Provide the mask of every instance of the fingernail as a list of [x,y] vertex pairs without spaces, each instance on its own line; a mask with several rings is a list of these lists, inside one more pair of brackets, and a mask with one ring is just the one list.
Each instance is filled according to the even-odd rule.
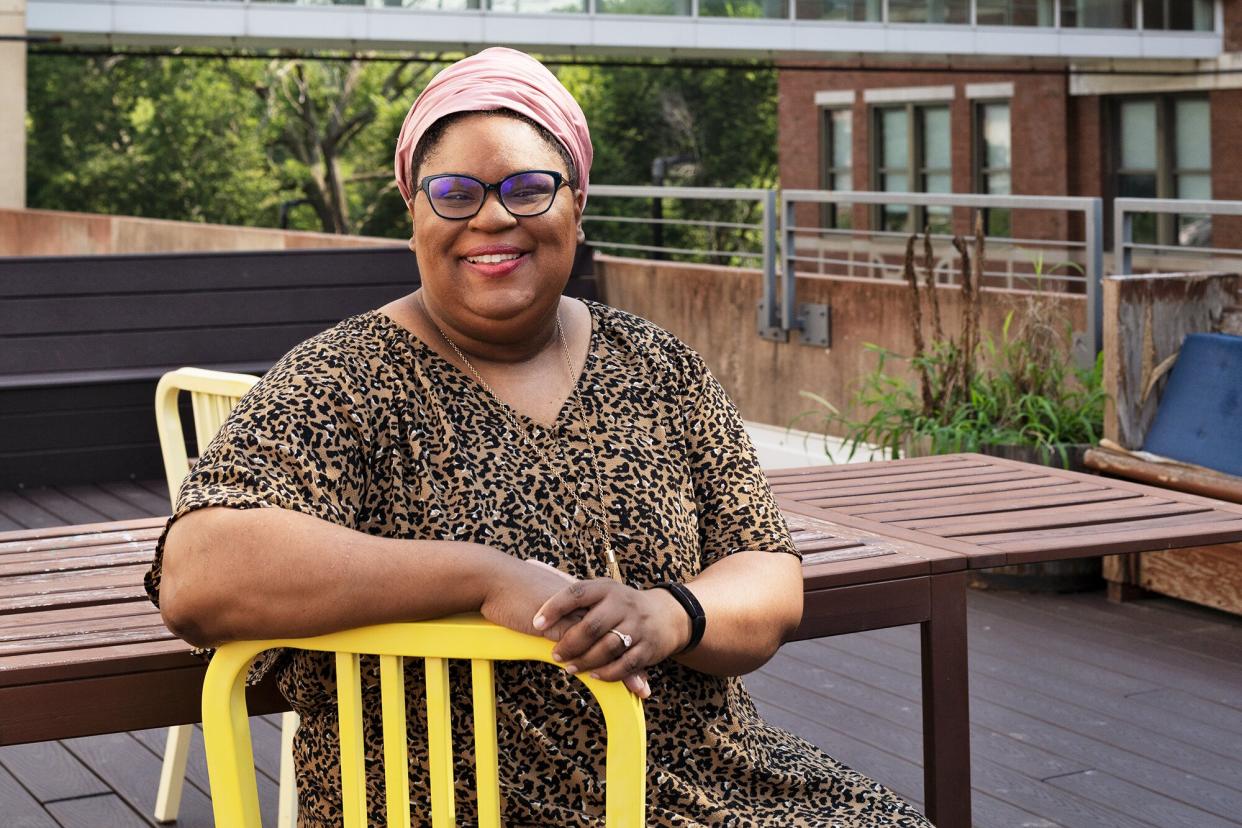
[[560,630],[553,629],[547,634],[549,639],[555,641],[559,641],[560,634]]
[[533,621],[533,625],[536,630],[542,630],[546,625],[546,618],[541,614],[536,615]]
[[571,664],[565,667],[566,672],[572,675],[576,674],[578,672],[578,668],[575,665]]
[[562,656],[558,652],[554,651],[550,654],[553,660],[558,662],[562,661]]
[[596,672],[592,672],[591,674],[590,672],[590,677],[594,679],[600,679],[600,675]]

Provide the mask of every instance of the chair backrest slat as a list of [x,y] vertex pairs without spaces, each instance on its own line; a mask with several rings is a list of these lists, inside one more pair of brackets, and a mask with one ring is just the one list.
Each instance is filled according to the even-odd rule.
[[388,828],[411,828],[409,801],[409,763],[404,664],[404,657],[389,655],[380,655],[383,746],[386,783],[385,794]]
[[472,659],[472,683],[478,823],[479,828],[501,828],[498,762],[497,721],[493,662],[485,659]]
[[[258,653],[275,647],[336,653],[343,798],[346,828],[366,824],[366,798],[359,653],[373,653],[381,657],[381,694],[390,826],[409,824],[391,810],[404,802],[408,811],[408,770],[404,781],[391,776],[397,768],[408,769],[408,754],[394,747],[406,742],[404,710],[397,714],[404,676],[399,656],[424,658],[426,666],[429,759],[433,826],[453,825],[453,759],[449,704],[448,659],[471,659],[480,828],[495,828],[501,824],[493,662],[528,660],[554,664],[551,641],[493,625],[474,613],[421,622],[383,624],[307,638],[233,642],[221,646],[211,661],[203,686],[203,727],[216,824],[233,828],[259,828],[258,801],[244,692],[247,667]],[[641,701],[618,682],[606,682],[583,675],[575,675],[597,700],[604,717],[607,747],[605,784],[606,828],[641,828],[645,825],[646,733]]]
[[336,659],[338,710],[338,724],[341,756],[340,763],[342,786],[342,800],[345,828],[367,828],[367,807],[365,781],[363,718],[361,687],[360,658],[357,653],[337,652]]
[[174,508],[181,484],[190,469],[178,404],[179,394],[184,391],[191,394],[191,408],[194,419],[193,427],[200,455],[223,424],[229,413],[241,398],[258,380],[255,376],[191,368],[182,368],[164,375],[157,386],[155,404],[157,426],[171,501]]
[[427,716],[432,822],[433,828],[450,828],[455,825],[455,815],[449,674],[447,660],[429,656],[425,661]]

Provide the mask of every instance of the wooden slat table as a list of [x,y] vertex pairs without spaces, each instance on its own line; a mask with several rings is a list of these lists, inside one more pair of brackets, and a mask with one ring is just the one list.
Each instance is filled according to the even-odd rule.
[[[933,548],[957,557],[965,570],[1111,554],[1161,550],[1242,540],[1242,506],[1127,482],[975,454],[956,454],[923,458],[775,471],[767,475],[784,512],[815,517],[846,529],[907,544],[928,554]],[[946,619],[951,618],[949,594],[959,594],[963,609],[960,629],[956,624],[923,624],[925,762],[941,755],[942,748],[925,741],[948,738],[969,740],[969,726],[956,721],[958,713],[968,720],[966,695],[967,643],[964,615],[965,575],[961,572],[930,576]],[[969,774],[962,775],[951,760],[947,769],[924,766],[928,815],[942,828],[970,825]],[[928,670],[940,670],[951,697],[949,722],[931,721],[943,703],[934,679],[929,687]],[[948,560],[937,560],[936,566],[949,567]]]
[[[197,721],[204,665],[168,632],[146,597],[141,582],[165,519],[156,519],[0,533],[0,746]],[[969,796],[969,748],[966,700],[964,565],[959,554],[885,538],[803,515],[789,514],[790,528],[804,558],[805,615],[795,637],[808,638],[918,623],[924,630],[925,761],[929,812],[953,813],[948,803]],[[252,712],[275,712],[284,706],[271,681],[252,689]]]
[[[772,472],[769,476],[804,558],[805,613],[795,637],[808,638],[916,623],[922,628],[925,808],[939,828],[970,828],[969,733],[965,594],[967,569],[1108,553],[1141,551],[1242,540],[1242,507],[1132,484],[975,455],[954,456]],[[164,629],[140,584],[164,520],[155,519],[0,534],[0,745],[197,722],[204,665]],[[276,712],[284,706],[271,681],[253,689],[252,712]]]

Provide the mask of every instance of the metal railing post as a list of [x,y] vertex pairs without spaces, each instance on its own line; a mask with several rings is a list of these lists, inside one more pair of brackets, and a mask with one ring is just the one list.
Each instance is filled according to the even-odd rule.
[[1133,240],[1133,215],[1124,204],[1114,203],[1114,253],[1113,272],[1118,275],[1130,275],[1132,270],[1132,251],[1130,247]]
[[1093,198],[1085,210],[1085,266],[1087,305],[1087,324],[1091,347],[1090,356],[1092,364],[1103,347],[1103,317],[1102,294],[1103,258],[1103,203],[1101,198]]
[[[786,333],[799,327],[796,310],[796,269],[793,258],[793,235],[790,233],[784,236],[782,250],[787,251],[782,268],[782,284],[780,312],[777,324]],[[796,226],[794,215],[795,208],[792,201],[786,202],[782,215],[782,226],[788,228]]]
[[[777,257],[788,249],[789,238],[785,236],[778,241],[777,232],[785,233],[784,228],[793,226],[788,212],[792,207],[782,197],[779,202],[776,189],[769,189],[764,192],[759,200],[762,208],[763,242],[763,279],[762,296],[759,312],[759,334],[764,338],[785,342],[788,334],[782,328],[782,314],[778,305],[777,286],[778,270]],[[786,274],[792,274],[789,261],[785,261],[779,269]],[[778,225],[778,209],[782,210]]]

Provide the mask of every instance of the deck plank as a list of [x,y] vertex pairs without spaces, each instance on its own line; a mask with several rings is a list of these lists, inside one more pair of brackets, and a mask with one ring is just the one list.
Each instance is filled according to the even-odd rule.
[[103,826],[110,828],[146,828],[152,823],[142,817],[119,796],[115,794],[110,793],[78,799],[64,800],[48,803],[46,807],[51,814],[63,828],[99,828]]
[[57,822],[45,809],[37,799],[33,796],[4,768],[0,766],[0,811],[7,826],[20,826],[20,828],[60,828]]
[[35,797],[42,802],[111,793],[110,788],[80,760],[69,752],[58,741],[0,747],[0,763]]

